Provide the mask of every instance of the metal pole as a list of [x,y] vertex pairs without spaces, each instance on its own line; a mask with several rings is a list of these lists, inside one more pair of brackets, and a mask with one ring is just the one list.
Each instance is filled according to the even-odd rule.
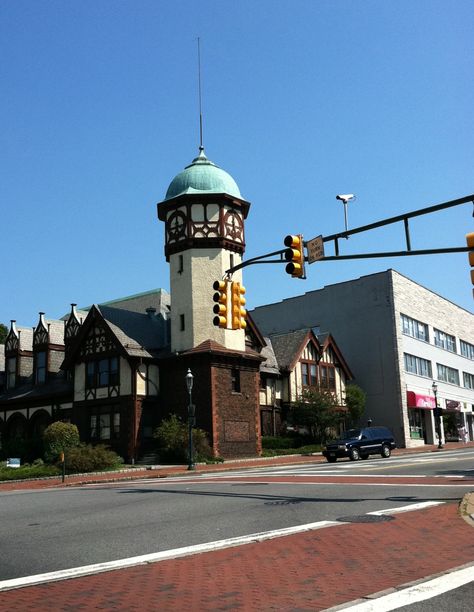
[[193,443],[192,432],[193,424],[192,397],[192,392],[193,391],[189,390],[189,395],[188,418],[188,433],[189,447],[188,451],[189,455],[188,460],[188,470],[194,470],[195,466],[193,460]]
[[442,443],[441,430],[441,416],[439,413],[439,411],[437,399],[437,388],[433,386],[433,389],[435,397],[436,422],[437,433],[438,437],[438,449],[442,449],[443,447]]

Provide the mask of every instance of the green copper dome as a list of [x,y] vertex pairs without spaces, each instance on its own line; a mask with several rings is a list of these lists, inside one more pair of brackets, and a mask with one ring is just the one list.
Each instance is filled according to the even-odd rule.
[[224,193],[238,198],[242,198],[239,188],[233,178],[226,172],[207,159],[202,147],[198,156],[180,173],[171,182],[166,193],[165,200],[167,200],[185,194],[212,193]]

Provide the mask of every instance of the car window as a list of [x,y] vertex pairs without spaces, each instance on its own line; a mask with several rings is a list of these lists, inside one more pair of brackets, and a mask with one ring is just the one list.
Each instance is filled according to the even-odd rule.
[[340,439],[343,440],[347,440],[359,438],[361,434],[361,430],[359,429],[351,429],[342,433]]

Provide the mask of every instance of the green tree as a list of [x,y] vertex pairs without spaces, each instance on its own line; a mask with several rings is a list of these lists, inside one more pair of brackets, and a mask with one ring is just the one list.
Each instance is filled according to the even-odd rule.
[[365,409],[366,403],[366,394],[360,387],[354,384],[346,385],[346,396],[345,401],[349,414],[350,419],[352,424],[356,424],[360,419]]
[[43,434],[44,448],[44,455],[46,460],[50,462],[56,461],[61,453],[80,444],[80,439],[77,426],[70,423],[66,423],[58,421],[49,425],[45,430]]
[[336,410],[337,402],[336,398],[330,391],[311,389],[306,389],[298,399],[291,407],[288,415],[290,422],[294,425],[307,428],[315,442],[324,443],[330,434],[330,430],[336,426],[341,420],[341,414]]
[[8,335],[8,328],[2,323],[0,323],[0,344],[4,344],[6,339]]
[[[167,461],[176,461],[185,462],[188,458],[188,446],[189,438],[188,425],[182,422],[178,416],[172,414],[168,418],[163,420],[161,424],[155,431],[153,436],[157,441],[160,460]],[[203,429],[193,428],[192,432],[193,438],[193,447],[195,456],[195,460],[199,461],[212,458],[212,452],[208,442],[206,433]]]

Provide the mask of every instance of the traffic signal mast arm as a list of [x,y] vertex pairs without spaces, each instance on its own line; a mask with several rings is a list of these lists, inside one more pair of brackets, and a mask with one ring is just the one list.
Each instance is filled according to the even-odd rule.
[[[335,255],[322,257],[320,260],[337,260],[369,258],[400,256],[407,256],[420,255],[465,252],[471,249],[468,247],[454,247],[431,249],[427,249],[412,251],[411,246],[409,227],[409,219],[420,216],[437,212],[441,210],[464,204],[470,202],[474,204],[474,194],[465,197],[421,209],[389,218],[350,230],[324,237],[323,242],[334,242]],[[405,231],[406,247],[406,251],[398,251],[374,253],[367,253],[351,255],[339,255],[339,238],[347,238],[351,235],[364,232],[401,221],[403,221]]]
[[[437,212],[441,210],[471,202],[474,204],[474,194],[458,199],[428,207],[386,219],[353,229],[321,238],[323,242],[334,242],[335,255],[319,257],[318,261],[341,260],[386,257],[424,255],[463,252],[473,252],[472,246],[412,250],[409,229],[409,219],[420,216]],[[398,222],[404,222],[406,245],[406,250],[398,251],[344,255],[339,255],[339,239],[374,229]],[[245,267],[256,264],[287,264],[286,254],[289,249],[285,248],[252,258],[226,270],[226,274],[230,275],[236,271]],[[278,254],[280,259],[268,259]],[[304,257],[304,261],[308,261],[308,257]],[[303,247],[308,243],[303,241]]]

